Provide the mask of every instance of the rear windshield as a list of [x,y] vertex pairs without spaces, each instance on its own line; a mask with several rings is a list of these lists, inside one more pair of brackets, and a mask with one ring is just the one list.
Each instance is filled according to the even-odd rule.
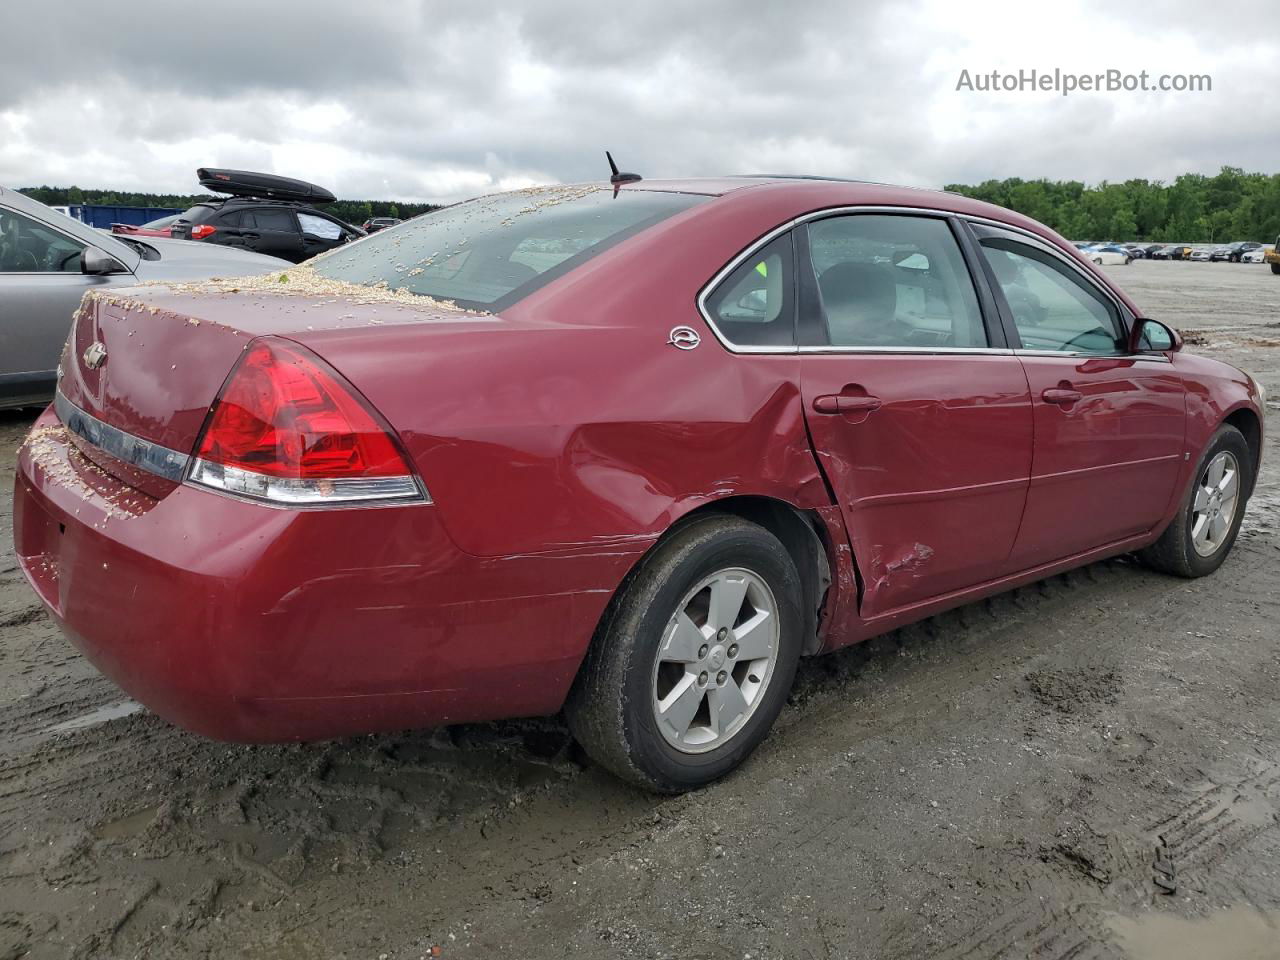
[[615,196],[610,187],[578,186],[529,189],[483,197],[426,214],[312,261],[313,269],[322,276],[362,285],[402,289],[476,309],[499,311],[611,246],[649,226],[705,200],[704,196],[623,189]]

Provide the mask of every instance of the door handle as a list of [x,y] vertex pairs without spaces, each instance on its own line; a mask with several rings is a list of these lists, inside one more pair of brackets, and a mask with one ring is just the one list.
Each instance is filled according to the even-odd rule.
[[815,412],[827,414],[840,414],[861,412],[868,414],[880,408],[882,402],[878,397],[865,396],[823,395],[814,398],[812,405]]
[[1041,397],[1044,402],[1066,406],[1080,401],[1083,397],[1080,391],[1068,388],[1060,387],[1056,388],[1047,388],[1042,392]]

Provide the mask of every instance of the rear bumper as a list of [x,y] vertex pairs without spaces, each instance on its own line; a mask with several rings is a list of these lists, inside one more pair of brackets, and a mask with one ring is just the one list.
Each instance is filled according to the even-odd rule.
[[606,601],[636,554],[570,552],[495,559],[475,558],[458,550],[442,529],[430,504],[332,510],[285,510],[244,502],[185,486],[153,499],[97,468],[72,448],[52,411],[45,411],[20,453],[15,485],[14,538],[21,567],[70,640],[107,676],[154,712],[186,728],[215,738],[240,741],[285,741],[554,712],[560,707]]

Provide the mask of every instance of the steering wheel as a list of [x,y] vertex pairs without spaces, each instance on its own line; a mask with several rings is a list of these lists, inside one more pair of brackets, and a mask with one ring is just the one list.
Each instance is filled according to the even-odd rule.
[[1100,334],[1104,337],[1109,336],[1105,328],[1099,326],[1089,330],[1085,331],[1064,342],[1063,346],[1070,346],[1074,345],[1083,338],[1096,336]]

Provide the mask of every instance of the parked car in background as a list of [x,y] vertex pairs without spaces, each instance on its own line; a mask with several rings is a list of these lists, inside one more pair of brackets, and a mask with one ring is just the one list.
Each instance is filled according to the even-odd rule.
[[1276,274],[1280,274],[1280,237],[1276,242],[1264,255],[1264,259],[1266,263],[1270,264],[1272,272]]
[[279,269],[285,262],[245,251],[190,244],[166,238],[115,236],[76,221],[17,192],[0,188],[0,408],[47,403],[53,395],[58,357],[83,294],[93,291],[102,292],[151,280],[193,281],[209,277],[259,273]]
[[1129,252],[1132,259],[1147,259],[1148,256],[1146,248],[1137,244],[1122,244],[1121,246]]
[[138,226],[122,223],[112,223],[111,232],[118,235],[129,236],[138,236],[171,238],[171,226],[178,219],[178,214],[172,214]]
[[1096,265],[1126,265],[1130,263],[1133,257],[1130,251],[1120,245],[1105,245],[1087,249],[1081,252]]
[[233,280],[193,292],[151,287],[86,302],[64,356],[58,396],[18,456],[13,517],[17,560],[54,620],[97,667],[158,714],[206,735],[241,741],[292,741],[561,711],[586,752],[614,773],[657,791],[689,790],[729,773],[762,741],[786,701],[800,657],[830,651],[979,598],[1135,549],[1155,568],[1191,578],[1214,572],[1231,550],[1258,470],[1264,397],[1256,381],[1222,362],[1181,352],[1179,335],[1144,313],[1062,237],[1022,215],[954,194],[806,178],[589,183],[494,195],[440,210],[289,272],[289,282]]
[[172,237],[253,251],[297,263],[363,236],[362,230],[316,208],[313,204],[331,202],[335,199],[329,191],[303,181],[246,171],[199,168],[196,173],[200,183],[212,191],[234,194],[227,199],[202,201],[181,214],[172,227]]
[[1239,241],[1224,246],[1215,251],[1215,259],[1220,259],[1232,262],[1241,262],[1244,254],[1261,247],[1262,243],[1251,241]]
[[1174,244],[1169,250],[1169,259],[1174,260],[1189,260],[1193,251],[1193,246],[1186,244]]
[[1142,248],[1144,251],[1147,258],[1152,259],[1156,258],[1157,252],[1162,249],[1164,245],[1160,244],[1147,244]]
[[1246,263],[1263,263],[1267,262],[1266,257],[1267,253],[1272,251],[1274,248],[1270,246],[1258,245],[1258,246],[1243,253],[1241,257],[1241,262]]
[[379,217],[370,219],[365,221],[362,227],[366,233],[373,233],[389,227],[397,225],[403,222],[400,218],[386,217]]
[[1215,248],[1207,246],[1194,246],[1190,253],[1185,259],[1200,262],[1209,262],[1212,258],[1213,252]]

